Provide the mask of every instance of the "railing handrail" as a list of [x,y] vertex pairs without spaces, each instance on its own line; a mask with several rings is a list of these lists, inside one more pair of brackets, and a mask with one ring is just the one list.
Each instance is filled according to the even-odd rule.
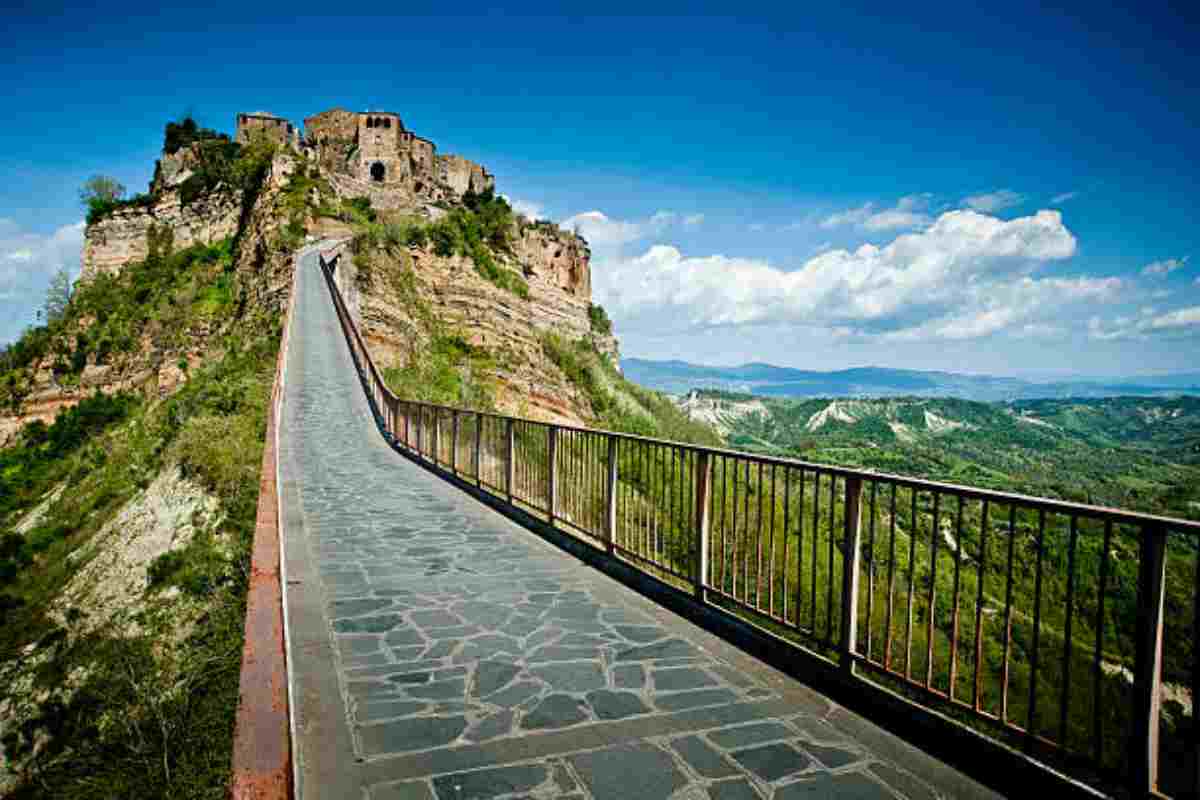
[[[940,491],[969,499],[1018,504],[1069,516],[1081,516],[1137,526],[1153,525],[1164,526],[1175,532],[1186,532],[1200,536],[1200,521],[1191,520],[1123,509],[949,483],[865,469],[859,469],[807,461],[802,459],[742,451],[563,423],[542,421],[500,413],[401,398],[388,387],[369,352],[356,325],[350,319],[350,326],[363,352],[367,365],[387,398],[392,401],[466,414],[476,414],[502,420],[512,420],[556,427],[560,429],[609,436],[625,440],[665,446],[777,465],[804,469],[844,478],[879,480],[922,491]],[[343,303],[339,291],[336,301]]]

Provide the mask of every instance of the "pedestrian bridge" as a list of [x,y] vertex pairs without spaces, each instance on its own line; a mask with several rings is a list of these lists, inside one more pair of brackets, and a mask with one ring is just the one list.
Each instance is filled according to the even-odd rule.
[[[467,798],[738,799],[996,797],[1022,789],[1099,797],[1096,786],[1121,785],[1144,797],[1159,780],[1159,685],[1166,528],[1154,518],[399,401],[386,390],[337,288],[335,255],[312,249],[298,257],[280,378],[275,460],[287,701],[274,706],[274,728],[255,707],[255,680],[279,682],[283,661],[270,662],[271,642],[249,642],[257,605],[252,591],[246,655],[261,677],[244,679],[235,760],[235,796],[284,761],[288,749],[262,745],[261,737],[291,738],[285,790],[304,798],[463,800]],[[1132,527],[1142,537],[1138,621],[1143,630],[1117,751],[1092,673],[1106,650],[1077,647],[1097,610],[1079,598],[1094,591],[1102,607],[1107,588],[1076,585],[1078,543],[1096,527],[1104,539],[1099,572],[1111,565],[1112,540]],[[1011,546],[1030,519],[1038,550],[1031,557]],[[1031,608],[1021,608],[1012,590],[1027,578],[1037,594]],[[1069,549],[1047,556],[1061,516]],[[1000,666],[992,670],[988,648],[1001,645]],[[1181,523],[1180,533],[1194,540],[1195,524]],[[1087,702],[1082,724],[1070,705]]]

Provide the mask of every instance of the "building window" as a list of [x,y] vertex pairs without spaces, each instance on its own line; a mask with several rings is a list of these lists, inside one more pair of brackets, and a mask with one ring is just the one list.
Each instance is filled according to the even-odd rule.
[[384,181],[386,170],[384,165],[380,162],[374,162],[370,168],[370,174],[373,181],[382,183]]
[[390,129],[390,119],[388,118],[384,118],[383,123],[384,121],[384,128],[386,128]]
[[370,128],[374,127],[374,122],[373,118],[369,117],[368,117],[366,121],[366,128]]

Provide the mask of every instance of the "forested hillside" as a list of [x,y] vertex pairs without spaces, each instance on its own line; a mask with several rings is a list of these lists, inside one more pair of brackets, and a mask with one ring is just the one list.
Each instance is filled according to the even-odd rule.
[[719,392],[697,392],[680,402],[695,416],[719,423],[731,447],[798,457],[815,462],[853,466],[968,485],[1200,519],[1200,398],[1120,398],[1021,401],[994,404],[942,398],[832,399],[792,399],[762,398]]

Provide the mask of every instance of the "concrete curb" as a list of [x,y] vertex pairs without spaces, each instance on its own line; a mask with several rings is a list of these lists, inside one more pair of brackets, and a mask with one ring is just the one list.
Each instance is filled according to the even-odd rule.
[[294,304],[298,252],[294,266],[267,421],[248,594],[238,707],[235,726],[229,796],[234,800],[285,800],[293,796],[293,777],[291,701],[286,633],[278,477],[278,444],[285,380],[285,370]]

